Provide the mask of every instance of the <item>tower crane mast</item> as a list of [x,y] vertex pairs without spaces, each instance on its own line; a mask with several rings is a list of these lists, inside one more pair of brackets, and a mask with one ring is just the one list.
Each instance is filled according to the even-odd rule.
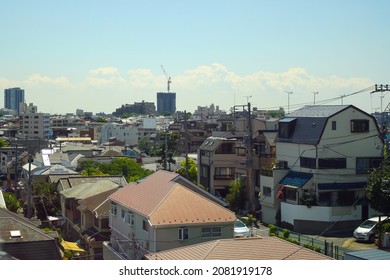
[[170,84],[172,83],[171,79],[172,78],[168,76],[165,70],[161,64],[161,67],[166,77],[167,81],[167,90],[169,94],[170,90]]

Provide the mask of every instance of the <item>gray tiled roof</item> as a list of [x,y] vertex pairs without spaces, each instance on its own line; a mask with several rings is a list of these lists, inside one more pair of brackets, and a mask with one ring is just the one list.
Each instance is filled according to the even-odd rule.
[[286,115],[286,117],[290,118],[299,117],[306,117],[327,118],[351,106],[352,105],[308,105]]
[[[11,256],[17,259],[26,260],[57,260],[61,259],[60,251],[55,238],[38,228],[37,225],[30,220],[25,218],[6,209],[0,207],[0,240],[3,240],[1,244],[2,250],[6,252]],[[20,237],[10,237],[10,231],[20,231]]]

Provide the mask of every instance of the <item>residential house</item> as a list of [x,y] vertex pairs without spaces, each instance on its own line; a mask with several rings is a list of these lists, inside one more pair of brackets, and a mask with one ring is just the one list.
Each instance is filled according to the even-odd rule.
[[368,217],[371,211],[364,199],[364,189],[367,184],[367,174],[381,163],[383,152],[382,136],[375,120],[372,116],[352,105],[317,105],[307,106],[289,114],[279,122],[278,136],[275,140],[277,163],[272,171],[267,173],[262,173],[261,180],[261,194],[260,201],[262,208],[263,222],[288,226],[299,232],[317,234],[327,231],[335,231],[355,228],[360,222]]
[[241,179],[245,185],[248,201],[254,204],[245,206],[259,208],[258,203],[254,202],[260,192],[260,170],[265,167],[270,167],[274,163],[276,155],[275,144],[274,140],[277,133],[277,119],[264,118],[260,118],[253,114],[249,119],[247,111],[232,118],[230,131],[224,130],[213,131],[213,136],[208,138],[203,142],[198,151],[198,182],[204,186],[213,194],[220,194],[223,198],[228,194],[232,180]]
[[258,237],[252,238],[219,239],[196,244],[148,254],[143,259],[150,260],[333,260],[332,258],[314,251],[297,245],[285,240],[275,237],[266,238]]
[[67,234],[67,239],[70,241],[75,241],[80,239],[82,230],[81,229],[81,214],[80,209],[76,208],[80,205],[80,201],[89,197],[121,187],[127,183],[123,176],[77,176],[73,177],[63,178],[59,180],[56,187],[60,194],[61,209],[62,215],[66,219],[65,230]]
[[56,232],[46,232],[39,228],[41,224],[39,220],[31,220],[27,219],[22,216],[0,207],[0,246],[1,250],[7,253],[11,258],[22,260],[62,260],[62,254],[58,242],[58,236]]
[[80,230],[82,237],[80,244],[87,250],[87,259],[98,260],[103,259],[103,241],[110,241],[109,212],[111,203],[107,198],[118,189],[115,188],[86,198],[79,201],[79,205],[77,208],[81,214]]
[[221,195],[223,198],[228,193],[231,181],[237,178],[243,178],[246,174],[246,168],[245,164],[246,156],[246,149],[242,139],[240,142],[235,138],[208,137],[203,143],[198,150],[198,182],[207,189],[214,195]]
[[111,239],[109,243],[105,243],[103,250],[104,259],[142,259],[145,254],[152,252],[156,252],[216,239],[232,238],[235,218],[235,214],[221,205],[209,199],[209,194],[203,190],[194,191],[195,185],[190,186],[188,181],[176,173],[160,170],[137,182],[131,183],[121,188],[109,197],[111,201],[110,221],[111,229]]

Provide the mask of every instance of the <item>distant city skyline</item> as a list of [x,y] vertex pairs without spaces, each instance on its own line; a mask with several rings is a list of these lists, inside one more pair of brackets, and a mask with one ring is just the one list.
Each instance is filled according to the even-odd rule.
[[390,60],[388,53],[390,38],[388,34],[390,2],[382,0],[366,1],[291,1],[283,0],[275,2],[247,0],[239,1],[153,1],[141,2],[119,0],[114,2],[95,0],[53,2],[48,0],[33,1],[19,0],[3,2],[0,14],[0,24],[5,27],[2,34],[2,62],[0,68],[0,87],[3,91],[9,88],[19,87],[24,89],[26,103],[34,103],[40,112],[55,114],[74,113],[78,108],[95,113],[111,113],[123,105],[141,101],[157,103],[156,93],[167,91],[167,79],[171,78],[170,90],[176,93],[176,110],[194,112],[198,106],[216,105],[227,112],[235,105],[250,103],[259,109],[272,110],[281,107],[291,112],[305,105],[338,104],[351,104],[369,113],[386,109],[390,101],[388,92],[373,92],[375,84],[390,84],[388,67]]

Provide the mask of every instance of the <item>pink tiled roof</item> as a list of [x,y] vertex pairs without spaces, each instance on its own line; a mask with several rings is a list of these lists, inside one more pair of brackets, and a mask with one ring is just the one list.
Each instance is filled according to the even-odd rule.
[[148,217],[153,225],[186,224],[202,224],[206,223],[231,222],[236,219],[235,214],[231,211],[213,202],[181,185],[172,181],[179,174],[163,171],[158,171],[138,183],[132,183],[125,186],[110,196],[111,200]]
[[247,238],[225,239],[216,240],[178,248],[149,254],[145,256],[146,259],[153,260],[332,260],[332,258],[303,247],[294,244],[276,237],[256,238]]

